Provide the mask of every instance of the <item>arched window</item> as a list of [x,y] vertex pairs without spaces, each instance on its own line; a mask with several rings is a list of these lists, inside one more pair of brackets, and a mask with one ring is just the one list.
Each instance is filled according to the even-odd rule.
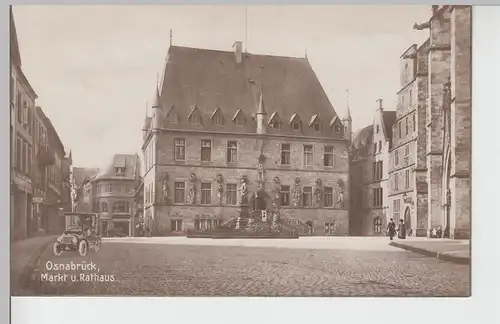
[[377,233],[381,233],[382,231],[382,221],[380,217],[378,217],[374,219],[374,232]]
[[118,201],[113,203],[113,213],[129,213],[130,211],[129,203],[127,202],[122,201]]
[[101,212],[106,212],[107,214],[108,210],[108,204],[106,202],[102,202],[101,205]]

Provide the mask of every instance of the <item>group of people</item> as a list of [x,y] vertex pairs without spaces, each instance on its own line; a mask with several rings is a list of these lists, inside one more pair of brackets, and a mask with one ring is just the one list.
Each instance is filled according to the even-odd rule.
[[387,228],[388,232],[388,235],[392,241],[394,237],[396,233],[397,232],[398,239],[405,239],[406,237],[406,227],[403,219],[400,219],[398,228],[396,225],[392,218],[391,218],[388,224]]

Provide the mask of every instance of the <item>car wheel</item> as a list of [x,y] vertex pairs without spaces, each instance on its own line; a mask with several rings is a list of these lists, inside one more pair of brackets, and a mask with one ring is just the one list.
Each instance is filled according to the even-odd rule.
[[80,241],[78,250],[81,257],[82,256],[86,256],[87,252],[87,244],[85,240],[81,240],[83,241]]
[[62,251],[60,244],[57,242],[56,241],[53,245],[53,252],[55,256],[59,256],[63,253],[63,249]]

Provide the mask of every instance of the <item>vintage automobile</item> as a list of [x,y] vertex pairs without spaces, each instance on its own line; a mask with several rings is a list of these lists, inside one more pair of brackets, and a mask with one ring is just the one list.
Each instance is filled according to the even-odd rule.
[[78,251],[81,257],[87,255],[88,251],[92,251],[96,252],[99,251],[101,244],[101,238],[98,229],[98,216],[94,213],[86,213],[70,212],[64,213],[65,219],[65,232],[59,236],[53,246],[53,251],[54,255],[59,256],[65,251]]

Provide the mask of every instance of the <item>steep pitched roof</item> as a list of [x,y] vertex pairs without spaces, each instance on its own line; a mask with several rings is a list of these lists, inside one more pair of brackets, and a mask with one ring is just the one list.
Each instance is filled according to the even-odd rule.
[[385,130],[386,140],[390,141],[392,138],[392,127],[396,119],[396,111],[385,111],[385,109],[382,113],[382,117],[383,125]]
[[98,168],[91,168],[73,167],[72,171],[73,175],[73,180],[76,187],[80,187],[84,181],[93,179],[97,174],[98,174],[99,170]]
[[[101,179],[105,178],[107,179],[112,178],[123,179],[127,179],[132,180],[137,178],[140,172],[140,163],[138,154],[114,154],[110,162],[105,167],[101,169],[95,179]],[[124,175],[117,176],[114,168],[125,168],[125,172]]]
[[367,126],[358,131],[354,134],[353,139],[352,146],[356,149],[369,145],[373,136],[373,124],[368,126]]
[[11,59],[15,66],[21,67],[21,59],[19,46],[16,28],[13,14],[12,9],[12,7],[10,7],[10,51]]
[[46,115],[43,110],[40,106],[36,106],[35,111],[36,115],[40,118],[42,122],[47,129],[47,131],[50,135],[49,134],[49,139],[51,142],[55,141],[54,145],[58,146],[59,152],[62,153],[63,158],[66,155],[64,145],[61,140],[50,119]]
[[[270,114],[276,112],[284,120],[289,120],[294,112],[298,112],[301,120],[310,120],[313,115],[319,114],[321,120],[327,122],[337,115],[307,59],[242,53],[243,58],[241,63],[237,63],[233,52],[170,46],[160,92],[163,115],[169,107],[175,106],[180,115],[181,122],[167,126],[172,129],[202,129],[211,130],[213,126],[208,123],[204,125],[191,125],[187,118],[192,106],[196,105],[203,119],[208,120],[217,106],[227,119],[234,117],[239,108],[248,117],[255,116],[258,110],[261,88],[265,99],[266,110]],[[253,133],[257,130],[255,120],[248,118],[244,127],[229,123],[224,126],[224,131]],[[283,127],[279,129],[269,129],[270,133],[298,134],[290,127]],[[323,127],[321,134],[326,137],[343,137],[327,127]],[[300,131],[302,136],[306,135],[318,136],[318,132],[304,126]]]

